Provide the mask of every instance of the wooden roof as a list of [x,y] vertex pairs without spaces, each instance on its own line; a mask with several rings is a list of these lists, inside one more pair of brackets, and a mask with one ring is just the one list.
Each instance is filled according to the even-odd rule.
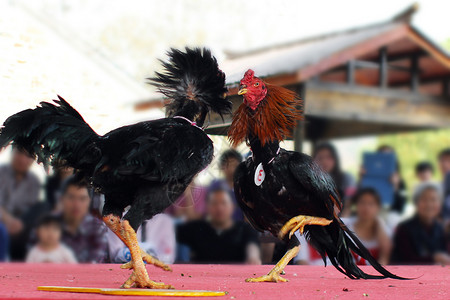
[[[314,77],[344,65],[351,60],[359,59],[369,61],[377,61],[380,47],[387,47],[387,55],[390,61],[395,61],[394,66],[406,68],[410,67],[409,57],[413,54],[423,55],[420,59],[420,81],[428,81],[433,78],[450,75],[450,57],[448,53],[429,39],[410,23],[412,15],[417,9],[416,4],[399,15],[385,22],[304,39],[294,42],[255,50],[244,53],[230,53],[229,59],[222,63],[221,67],[227,75],[227,82],[231,84],[238,82],[247,69],[252,68],[258,76],[277,84],[288,85],[306,81]],[[365,68],[373,70],[369,71],[365,70],[363,75],[356,74],[357,80],[366,85],[376,84],[378,70],[374,68]],[[406,80],[407,74],[398,70],[389,75],[389,85],[399,85]],[[341,72],[333,72],[327,75],[328,80],[338,82],[344,82],[346,76],[341,67]]]
[[[305,136],[310,139],[332,138],[403,131],[450,126],[450,56],[446,51],[434,43],[410,23],[411,18],[418,7],[414,5],[388,21],[371,25],[304,39],[289,43],[250,51],[243,53],[229,53],[228,59],[221,64],[222,70],[226,73],[229,86],[229,94],[235,110],[242,102],[242,97],[236,96],[237,84],[247,69],[253,69],[256,75],[273,84],[286,86],[298,92],[305,100],[306,129]],[[227,117],[224,122],[218,116],[212,115],[207,132],[213,134],[225,134],[228,126],[231,122],[231,117]]]

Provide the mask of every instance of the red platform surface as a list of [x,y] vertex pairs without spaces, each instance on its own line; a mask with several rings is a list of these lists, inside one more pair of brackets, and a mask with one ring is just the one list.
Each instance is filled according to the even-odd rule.
[[[390,279],[380,280],[350,280],[330,266],[326,268],[313,266],[287,266],[285,277],[291,281],[287,283],[245,283],[244,278],[253,276],[265,274],[271,266],[197,265],[173,265],[173,272],[165,272],[154,267],[147,266],[151,279],[172,284],[178,289],[190,289],[228,291],[228,295],[220,297],[206,297],[201,299],[338,299],[446,299],[450,299],[450,267],[432,266],[390,266],[389,270],[398,275],[409,277],[419,277],[418,279],[403,281]],[[131,271],[119,269],[119,265],[60,265],[38,264],[0,264],[0,299],[132,299],[163,299],[162,297],[128,296],[115,296],[36,291],[37,286],[63,286],[117,288],[127,279]],[[372,271],[370,267],[362,267],[368,272]]]

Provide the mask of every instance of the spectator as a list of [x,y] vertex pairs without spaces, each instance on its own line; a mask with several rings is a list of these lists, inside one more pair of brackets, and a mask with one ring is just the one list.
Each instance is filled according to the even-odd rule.
[[316,163],[326,172],[331,176],[335,183],[340,197],[342,201],[345,210],[348,211],[349,206],[349,202],[352,196],[356,190],[356,184],[354,178],[350,174],[346,173],[341,170],[341,166],[338,154],[336,148],[332,144],[328,143],[323,143],[315,147],[313,154],[313,158]]
[[61,243],[61,233],[62,231],[60,218],[49,215],[41,219],[36,230],[38,242],[29,252],[26,259],[26,262],[33,263],[77,263],[76,259],[72,251]]
[[[391,252],[392,244],[390,238],[390,231],[379,216],[381,208],[381,199],[375,190],[371,188],[364,188],[357,191],[352,200],[352,204],[356,206],[356,216],[342,219],[345,224],[351,231],[355,233],[362,243],[369,251],[372,256],[381,264],[388,264]],[[298,254],[294,259],[294,264],[309,265],[324,265],[323,259],[320,255],[306,240],[303,236],[297,236],[302,245]],[[361,265],[369,264],[366,260],[360,257],[356,253],[352,253],[355,259],[356,264]],[[330,262],[327,257],[327,266]]]
[[3,262],[7,260],[8,258],[8,253],[9,241],[8,234],[6,228],[3,224],[0,223],[0,262]]
[[10,237],[10,247],[9,251],[11,260],[18,261],[25,259],[26,249],[26,244],[28,236],[28,232],[24,216],[38,200],[40,188],[40,183],[38,179],[34,174],[30,172],[30,168],[34,161],[34,158],[18,148],[13,148],[11,164],[0,167],[0,221],[5,225]]
[[417,179],[419,183],[415,186],[414,191],[415,191],[424,183],[429,183],[433,182],[434,171],[434,167],[433,166],[430,162],[426,161],[422,161],[422,162],[417,163],[415,169],[415,174]]
[[73,175],[74,169],[70,167],[58,167],[54,169],[54,174],[48,177],[46,182],[45,189],[45,199],[48,204],[50,210],[54,210],[56,208],[57,200],[59,197],[58,193],[61,189],[62,183],[69,177]]
[[441,205],[441,193],[440,189],[437,185],[430,183],[424,183],[416,192],[413,199],[416,206],[416,213],[414,217],[401,223],[397,228],[394,239],[394,248],[392,258],[392,262],[396,264],[450,264],[450,258],[446,253],[445,236],[443,227],[438,221]]
[[191,183],[184,192],[170,207],[165,210],[165,214],[166,213],[176,218],[180,222],[202,219],[206,212],[206,200],[207,188]]
[[448,233],[450,234],[450,147],[441,151],[438,156],[439,169],[440,169],[443,180],[444,197],[443,201],[442,210],[442,217],[444,221],[447,228]]
[[[157,214],[151,219],[143,223],[137,231],[137,238],[142,249],[152,256],[167,264],[172,264],[175,259],[175,231],[173,222],[171,218],[164,214]],[[112,231],[108,230],[108,234],[109,256],[112,263],[125,263],[131,260],[131,256],[130,251],[116,235]]]
[[260,264],[261,262],[258,244],[258,237],[256,231],[247,223],[240,221],[234,221],[232,217],[234,206],[228,190],[220,187],[209,192],[207,199],[207,220],[195,221],[190,222],[178,226],[177,231],[177,238],[179,242],[188,246],[191,251],[191,258],[193,262],[202,263],[239,263]]
[[[400,171],[400,165],[397,156],[397,162],[396,171],[391,177],[391,182],[394,188],[394,193],[393,202],[389,210],[398,214],[402,214],[404,210],[407,200],[407,188],[405,183],[401,176]],[[378,152],[385,153],[395,153],[395,149],[388,145],[381,145],[377,150]]]
[[443,149],[438,155],[438,159],[439,169],[443,179],[449,172],[450,174],[450,148],[445,148],[447,149]]
[[[175,223],[179,224],[190,221],[196,220],[203,219],[206,213],[206,200],[207,188],[198,185],[194,183],[195,179],[190,185],[189,185],[181,196],[169,207],[165,211],[165,213],[170,215],[175,218]],[[189,249],[185,245],[177,244],[176,247],[176,261],[181,262],[185,262],[189,261]]]
[[229,149],[222,153],[219,159],[219,167],[224,178],[214,180],[210,185],[210,189],[215,189],[221,186],[227,188],[230,193],[234,204],[235,209],[233,213],[233,219],[237,221],[242,221],[244,218],[243,214],[241,210],[237,204],[234,193],[234,174],[236,169],[243,159],[242,155],[237,151],[233,149]]
[[107,247],[107,229],[103,223],[98,219],[89,214],[89,210],[91,199],[87,184],[79,181],[73,177],[69,177],[63,185],[60,198],[62,211],[59,215],[62,223],[62,242],[70,248],[74,253],[78,262],[83,263],[89,263],[102,262],[106,259]]
[[420,183],[431,182],[433,178],[434,174],[434,169],[433,165],[429,162],[427,161],[423,161],[419,163],[417,163],[415,169],[415,173],[416,177]]
[[[356,216],[345,219],[342,220],[350,230],[356,234],[356,235],[371,254],[379,263],[385,265],[389,263],[392,247],[390,230],[379,216],[381,208],[381,200],[377,192],[372,188],[363,188],[357,192],[353,198],[353,203],[356,207]],[[361,265],[370,264],[362,258],[353,253],[357,264]]]

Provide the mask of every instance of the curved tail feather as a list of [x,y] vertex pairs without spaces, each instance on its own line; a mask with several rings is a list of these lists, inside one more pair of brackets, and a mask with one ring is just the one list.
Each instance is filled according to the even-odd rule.
[[99,158],[99,150],[94,143],[100,138],[83,119],[80,114],[65,101],[62,97],[58,96],[58,100],[54,100],[54,103],[41,102],[39,106],[34,109],[28,109],[13,115],[8,118],[0,129],[0,149],[6,147],[12,142],[14,146],[24,150],[33,155],[37,156],[39,162],[47,166],[53,161],[57,161],[63,165],[71,166],[77,169],[95,165]]
[[[376,259],[371,255],[361,242],[342,222],[339,218],[334,218],[334,220],[329,226],[309,226],[307,237],[314,248],[320,253],[326,265],[326,255],[328,257],[335,268],[347,276],[352,279],[379,279],[390,278],[403,280],[407,280],[410,278],[404,278],[391,273],[378,263]],[[356,265],[351,251],[368,261],[376,271],[382,275],[372,275],[364,272]]]

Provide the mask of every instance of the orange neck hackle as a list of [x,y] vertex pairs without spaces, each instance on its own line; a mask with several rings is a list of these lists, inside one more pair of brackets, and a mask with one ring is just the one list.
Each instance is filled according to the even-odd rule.
[[296,121],[303,119],[301,109],[298,108],[302,103],[295,92],[282,87],[266,84],[268,93],[264,99],[254,111],[243,102],[234,114],[232,123],[228,132],[228,136],[232,146],[236,146],[245,141],[248,143],[248,138],[251,136],[258,138],[261,142],[262,146],[269,142],[281,141],[290,136],[292,128],[296,125]]

